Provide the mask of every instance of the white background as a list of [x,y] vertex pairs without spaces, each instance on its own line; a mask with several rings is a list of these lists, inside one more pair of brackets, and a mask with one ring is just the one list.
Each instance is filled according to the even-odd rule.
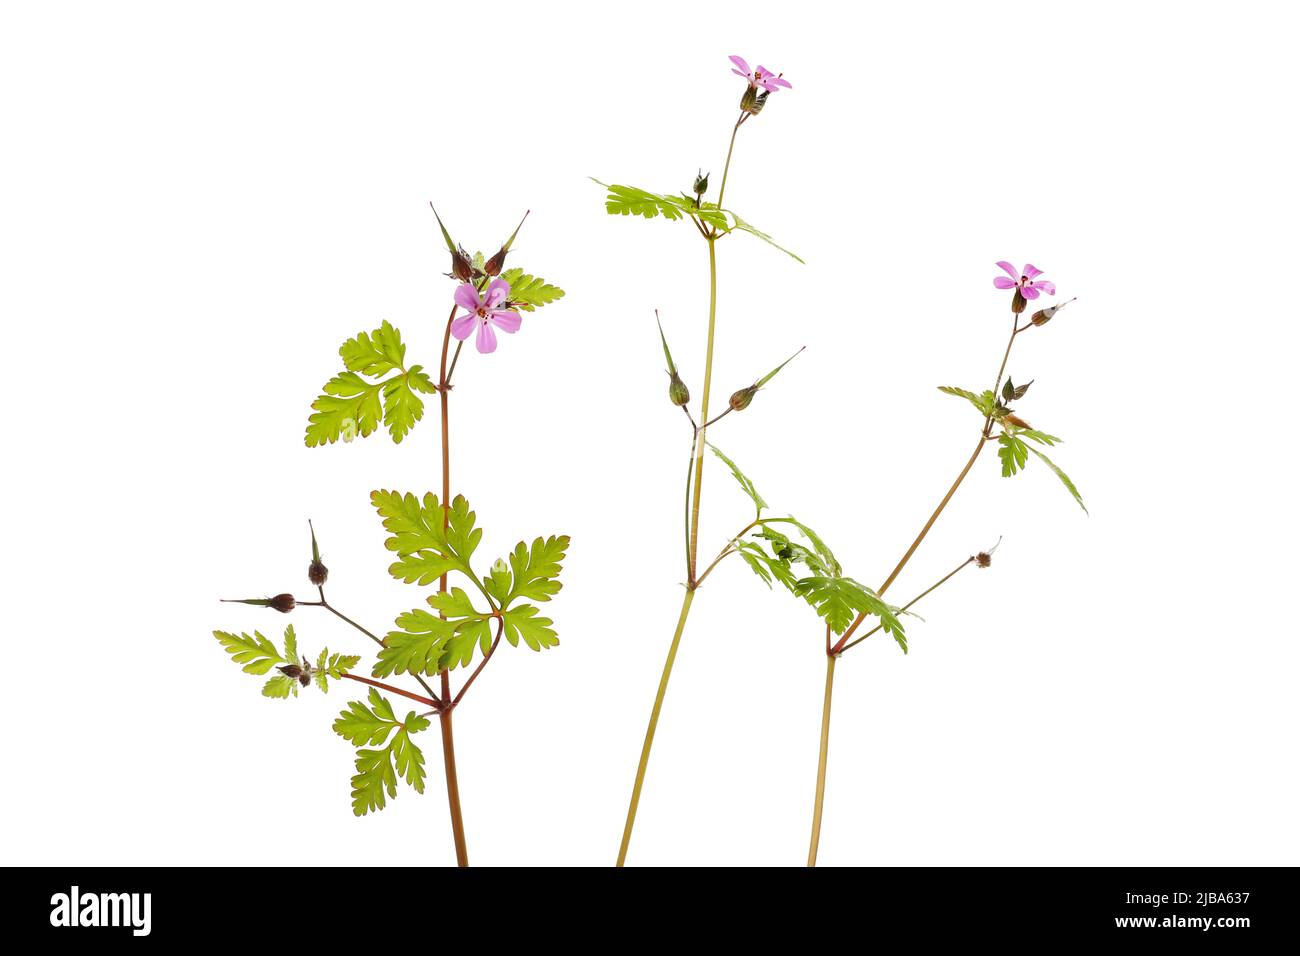
[[[659,308],[685,377],[700,394],[707,283],[705,247],[688,224],[609,218],[590,176],[667,191],[687,188],[698,165],[718,175],[741,87],[727,53],[783,71],[794,84],[740,132],[726,203],[803,254],[805,267],[746,235],[721,242],[717,390],[725,396],[802,345],[809,348],[752,405],[711,432],[775,506],[821,530],[855,577],[880,582],[964,462],[979,421],[936,384],[989,388],[1009,324],[993,261],[1036,262],[1076,304],[1017,343],[1011,375],[1037,382],[1019,411],[1066,441],[1054,454],[1086,495],[1088,518],[1040,464],[1004,481],[990,449],[889,596],[907,599],[967,555],[1004,537],[992,570],[968,570],[918,608],[910,656],[874,637],[838,667],[822,858],[824,864],[1296,864],[1297,850],[1294,428],[1296,189],[1294,10],[1285,4],[770,4],[484,5],[5,4],[0,29],[0,311],[8,409],[0,503],[6,733],[3,858],[17,864],[445,864],[452,860],[436,730],[424,736],[431,785],[361,820],[348,807],[352,749],[328,728],[350,689],[273,702],[221,652],[210,630],[297,627],[303,648],[369,651],[369,643],[321,611],[274,612],[217,603],[217,598],[307,590],[307,518],[317,522],[336,606],[376,630],[421,600],[422,590],[391,580],[370,489],[436,489],[438,430],[430,416],[398,447],[384,436],[311,450],[301,440],[309,403],[338,365],[338,343],[387,317],[404,331],[411,359],[433,366],[452,290],[427,200],[467,246],[489,251],[532,209],[511,261],[569,290],[488,357],[466,352],[453,402],[454,485],[478,510],[487,558],[541,532],[573,535],[565,589],[549,606],[563,643],[542,655],[505,647],[457,712],[457,743],[471,860],[479,864],[612,864],[648,710],[681,598],[680,498],[687,425],[668,403],[652,309]],[[629,863],[799,865],[806,852],[824,668],[817,618],[732,561],[698,595],[667,698]],[[718,546],[746,520],[746,499],[710,460],[702,550]]]

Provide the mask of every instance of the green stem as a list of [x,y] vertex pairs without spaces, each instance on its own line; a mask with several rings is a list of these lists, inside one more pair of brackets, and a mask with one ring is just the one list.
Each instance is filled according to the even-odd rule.
[[[922,599],[945,583],[966,567],[975,561],[975,557],[967,557],[960,565],[909,601],[899,609],[900,613],[908,610]],[[840,650],[841,654],[869,637],[883,628],[883,624],[879,624],[870,630],[860,635],[855,639],[844,645]]]
[[824,698],[814,810],[807,866],[816,867],[822,819],[828,751],[833,680],[836,656],[828,653]]
[[[715,336],[717,297],[717,275],[715,238],[708,238],[710,281],[710,298],[707,333],[705,368],[700,420],[707,423],[711,388],[711,381]],[[689,571],[690,581],[694,582],[698,554],[699,514],[702,488],[703,458],[707,425],[702,425],[696,435],[694,455],[694,481],[691,504],[690,549]]]
[[726,186],[728,173],[737,134],[740,126],[744,119],[745,114],[742,113],[733,129],[729,145],[723,176],[720,184],[717,204],[721,209]]
[[[697,586],[696,575],[705,434],[708,422],[717,311],[717,290],[716,233],[700,230],[708,245],[710,293],[704,377],[700,419],[704,424],[696,430],[692,458],[693,477],[688,469],[687,486],[688,517],[687,528],[687,585],[679,619],[664,667],[647,730],[631,798],[617,862],[619,868],[624,865],[659,716],[680,642]],[[719,193],[720,208],[738,130],[744,118],[743,113],[732,132]]]
[[620,868],[624,866],[633,828],[659,717],[679,645],[693,600],[695,589],[687,588],[676,628],[665,663],[652,710],[641,754],[616,865]]
[[[994,417],[990,414],[981,430],[979,440],[968,461],[903,556],[877,591],[878,595],[883,596],[913,556],[970,471],[991,434]],[[993,394],[995,403],[1016,335],[1016,316],[1013,312],[1012,330],[999,369]],[[860,612],[832,650],[836,654],[840,653],[867,615]]]

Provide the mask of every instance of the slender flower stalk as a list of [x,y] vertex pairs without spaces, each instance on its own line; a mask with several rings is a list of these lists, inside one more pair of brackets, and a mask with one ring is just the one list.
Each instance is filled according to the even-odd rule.
[[[369,686],[367,701],[352,701],[334,723],[333,730],[357,747],[352,789],[353,813],[359,816],[382,809],[396,796],[399,777],[420,794],[425,789],[425,760],[412,736],[430,728],[430,716],[438,717],[452,841],[459,867],[469,863],[456,760],[453,714],[495,655],[502,639],[538,650],[559,644],[551,622],[535,607],[560,590],[559,576],[569,541],[564,535],[520,541],[484,575],[476,569],[474,555],[483,535],[465,497],[452,494],[450,398],[462,345],[473,333],[478,354],[495,352],[497,330],[513,334],[522,328],[521,312],[531,312],[564,296],[563,290],[517,268],[505,269],[506,259],[523,221],[490,259],[468,254],[433,211],[451,259],[452,305],[443,328],[437,380],[408,359],[400,332],[387,322],[344,343],[339,352],[346,370],[330,379],[312,407],[305,443],[315,446],[369,436],[382,424],[399,443],[424,416],[424,395],[437,394],[440,424],[440,494],[373,491],[370,499],[387,531],[386,550],[398,558],[388,572],[405,583],[438,586],[422,607],[396,616],[395,628],[382,637],[336,609],[327,599],[324,586],[328,577],[313,524],[308,577],[320,600],[299,601],[289,593],[239,602],[287,613],[302,607],[323,607],[379,647],[371,678],[354,673],[361,656],[321,652],[315,663],[300,654],[292,625],[287,629],[282,650],[260,634],[215,633],[233,659],[251,673],[280,672],[264,686],[264,696],[285,698],[314,682],[325,691],[330,680],[347,680]],[[414,701],[429,709],[400,718],[385,694]],[[480,658],[456,691],[451,671],[474,664]],[[404,675],[419,686],[420,693],[393,684],[394,675]],[[450,585],[453,574],[463,578],[475,594]],[[437,692],[426,678],[437,677]]]
[[630,800],[616,866],[625,865],[654,739],[676,657],[697,590],[731,545],[702,574],[698,572],[704,468],[708,429],[734,410],[743,409],[761,385],[781,368],[743,391],[748,398],[739,404],[734,396],[722,413],[710,418],[713,383],[713,371],[718,322],[718,242],[735,231],[744,231],[773,242],[722,206],[738,133],[746,121],[759,113],[773,91],[790,88],[789,82],[760,66],[752,72],[743,59],[732,56],[733,72],[747,79],[738,116],[731,131],[716,203],[705,201],[709,176],[697,171],[691,193],[678,196],[654,194],[630,186],[608,186],[607,211],[617,214],[637,213],[650,219],[661,214],[672,220],[688,219],[706,243],[709,274],[709,295],[702,385],[698,422],[689,409],[690,392],[673,361],[661,323],[659,330],[670,378],[670,402],[683,408],[692,432],[684,501],[685,592],[649,719]]

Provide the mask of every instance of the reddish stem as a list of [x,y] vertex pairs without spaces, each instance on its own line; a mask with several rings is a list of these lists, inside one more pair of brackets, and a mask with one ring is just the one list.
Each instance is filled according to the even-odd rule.
[[451,707],[455,707],[460,701],[486,665],[499,645],[504,626],[504,619],[498,616],[498,623],[497,632],[488,651],[452,701]]
[[442,708],[438,701],[376,680],[345,672],[342,677],[375,687],[407,698],[429,706],[440,712]]

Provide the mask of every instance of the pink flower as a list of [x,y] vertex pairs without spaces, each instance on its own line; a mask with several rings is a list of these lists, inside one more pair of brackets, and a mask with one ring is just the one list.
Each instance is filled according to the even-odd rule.
[[1010,278],[999,276],[994,278],[994,286],[999,289],[1019,289],[1025,299],[1030,300],[1037,299],[1041,291],[1055,296],[1057,286],[1048,280],[1032,281],[1043,272],[1031,264],[1026,264],[1022,270],[1016,270],[1009,262],[1000,261],[995,264],[1005,271]]
[[734,66],[732,72],[747,79],[750,87],[756,89],[760,88],[770,93],[780,88],[792,88],[790,83],[783,79],[780,75],[774,74],[759,64],[753,72],[743,58],[734,55],[729,57]]
[[454,294],[455,303],[468,311],[464,314],[456,317],[451,324],[451,333],[459,340],[465,340],[477,324],[476,348],[482,353],[490,353],[496,350],[497,341],[493,325],[507,333],[517,332],[521,325],[521,316],[515,311],[498,308],[509,297],[510,287],[505,280],[497,278],[491,283],[482,297],[471,283],[462,283]]

